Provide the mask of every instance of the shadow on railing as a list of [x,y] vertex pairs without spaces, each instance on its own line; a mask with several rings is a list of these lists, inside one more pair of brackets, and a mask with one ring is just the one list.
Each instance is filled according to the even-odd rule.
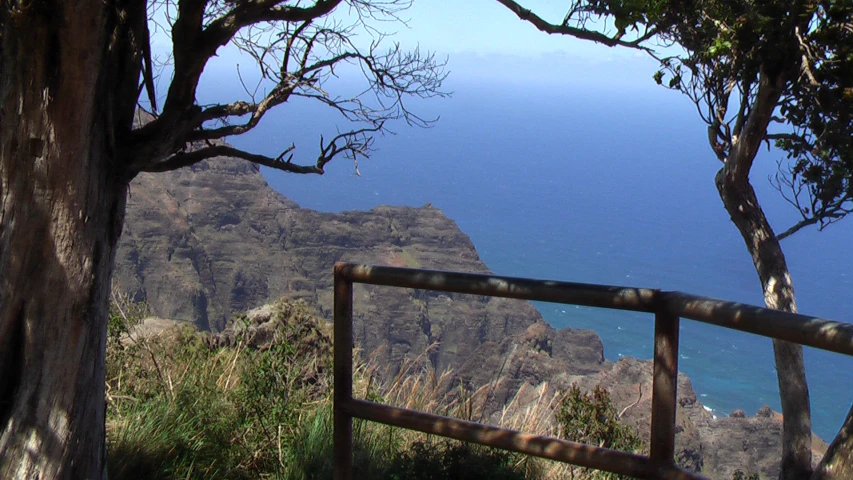
[[[649,289],[537,280],[489,275],[338,263],[334,270],[334,461],[336,480],[350,480],[352,476],[352,418],[360,418],[395,426],[639,478],[670,479],[703,479],[700,475],[678,468],[674,462],[679,320],[684,318],[853,356],[853,325],[687,294]],[[352,319],[353,283],[359,283],[540,301],[655,313],[653,389],[649,456],[645,456],[424,413],[352,398],[353,352]]]

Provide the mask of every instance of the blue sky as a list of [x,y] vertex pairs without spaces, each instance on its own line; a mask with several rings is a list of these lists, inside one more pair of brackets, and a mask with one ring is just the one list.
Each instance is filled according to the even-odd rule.
[[[401,43],[409,45],[418,44],[432,50],[450,53],[505,54],[523,56],[570,52],[579,57],[595,59],[617,55],[614,50],[606,47],[565,37],[551,36],[544,34],[528,23],[520,21],[514,14],[494,0],[469,0],[462,2],[449,2],[445,0],[416,0],[409,12],[408,28],[399,29],[398,37]],[[569,2],[529,0],[521,3],[552,23],[560,22],[565,13],[565,7]],[[627,56],[625,51],[619,56]]]
[[[394,33],[387,43],[398,42],[407,49],[419,48],[447,57],[453,81],[510,82],[548,87],[574,85],[654,90],[651,78],[656,69],[656,62],[645,54],[625,48],[612,48],[564,36],[551,36],[520,20],[511,12],[494,0],[415,0],[411,8],[401,15],[407,24],[389,22],[376,25],[381,31]],[[212,58],[206,71],[210,77],[236,76],[235,67],[238,63],[245,67],[251,64],[251,59],[241,58],[236,48],[230,46],[219,50],[218,57]],[[568,2],[540,0],[525,0],[520,3],[551,22],[559,22],[565,13],[564,9]],[[155,39],[155,50],[166,51],[170,46],[167,38],[158,35]],[[337,16],[346,17],[348,9],[340,8]],[[361,36],[366,43],[370,39],[362,32]]]

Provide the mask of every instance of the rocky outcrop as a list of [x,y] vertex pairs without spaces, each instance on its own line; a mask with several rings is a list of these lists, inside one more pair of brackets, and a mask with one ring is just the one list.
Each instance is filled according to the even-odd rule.
[[[140,175],[131,185],[125,230],[118,250],[114,285],[139,300],[146,300],[155,316],[192,322],[203,330],[221,330],[233,312],[242,312],[280,297],[304,299],[329,318],[332,306],[332,267],[336,261],[345,261],[480,272],[488,272],[469,239],[444,213],[429,205],[420,208],[379,207],[367,212],[322,213],[302,208],[270,189],[253,164],[233,159],[221,158],[168,174]],[[507,338],[526,331],[532,325],[552,336],[557,335],[529,302],[360,285],[355,290],[354,330],[362,351],[381,365],[400,365],[405,358],[418,357],[430,347],[429,359],[438,372],[464,364],[480,346],[506,343]],[[596,370],[603,361],[600,342],[592,332],[560,332],[562,354],[580,371]],[[470,377],[481,375],[472,371]]]
[[[342,261],[488,273],[469,238],[441,211],[428,204],[420,208],[379,207],[366,212],[322,213],[302,208],[271,189],[252,163],[219,157],[175,172],[154,175],[142,174],[131,184],[125,229],[117,255],[113,287],[149,304],[152,315],[194,323],[201,330],[222,331],[231,315],[282,297],[304,300],[329,319],[332,312],[332,265]],[[490,406],[496,410],[524,385],[535,386],[547,382],[553,390],[564,390],[576,383],[587,389],[601,383],[609,390],[625,421],[635,426],[643,436],[648,434],[651,396],[651,362],[625,358],[615,363],[605,361],[601,341],[592,331],[566,329],[558,331],[546,323],[530,302],[395,288],[356,285],[354,300],[354,332],[362,354],[385,368],[386,379],[392,377],[405,361],[427,362],[438,372],[452,370],[456,381],[473,388],[491,384]],[[678,461],[684,466],[726,480],[736,468],[771,475],[780,454],[778,421],[771,417],[714,419],[699,403],[687,378],[680,375],[677,420]],[[226,343],[234,328],[215,338]]]

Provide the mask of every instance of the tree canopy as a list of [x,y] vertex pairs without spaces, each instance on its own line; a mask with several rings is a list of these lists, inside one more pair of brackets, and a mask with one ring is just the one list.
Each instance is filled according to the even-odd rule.
[[687,54],[660,57],[662,69],[654,76],[657,82],[684,93],[695,103],[702,119],[709,127],[709,141],[718,157],[724,160],[744,131],[750,112],[764,100],[758,98],[761,75],[785,77],[763,139],[768,149],[772,144],[784,153],[774,183],[786,200],[796,207],[803,219],[777,236],[781,239],[808,225],[816,224],[822,228],[842,218],[853,209],[853,148],[853,68],[852,5],[847,2],[824,2],[813,5],[781,2],[695,2],[684,5],[684,12],[694,8],[701,12],[702,28],[691,28],[690,18],[671,8],[669,15],[661,13],[655,23],[666,33],[661,38],[685,49]]

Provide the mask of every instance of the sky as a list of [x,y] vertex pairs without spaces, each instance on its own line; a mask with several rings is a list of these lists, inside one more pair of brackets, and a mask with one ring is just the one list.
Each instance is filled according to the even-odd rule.
[[[551,36],[544,34],[528,23],[521,21],[510,11],[494,0],[469,0],[462,2],[449,2],[445,0],[415,0],[409,12],[408,28],[400,29],[397,37],[404,46],[418,44],[428,49],[450,53],[498,54],[523,56],[570,52],[576,56],[591,59],[605,58],[620,54],[607,47],[562,36]],[[570,2],[522,0],[521,4],[552,23],[559,23],[566,12],[563,6]]]
[[[482,79],[550,87],[573,85],[593,85],[634,89],[661,89],[650,82],[658,64],[646,54],[624,48],[613,48],[565,36],[545,34],[526,22],[520,20],[510,11],[494,0],[414,0],[411,8],[402,13],[401,18],[406,23],[390,22],[375,25],[384,32],[393,34],[387,43],[398,42],[406,49],[420,48],[447,59],[453,81],[466,82]],[[235,76],[235,65],[240,63],[244,73],[253,60],[241,56],[233,45],[221,49],[208,65],[205,81],[216,81],[223,76]],[[562,21],[568,1],[520,0],[520,4],[554,24]],[[155,33],[154,51],[166,52],[170,47],[167,37]],[[339,8],[338,17],[347,18],[347,8]],[[371,39],[364,31],[358,37],[366,43]]]

